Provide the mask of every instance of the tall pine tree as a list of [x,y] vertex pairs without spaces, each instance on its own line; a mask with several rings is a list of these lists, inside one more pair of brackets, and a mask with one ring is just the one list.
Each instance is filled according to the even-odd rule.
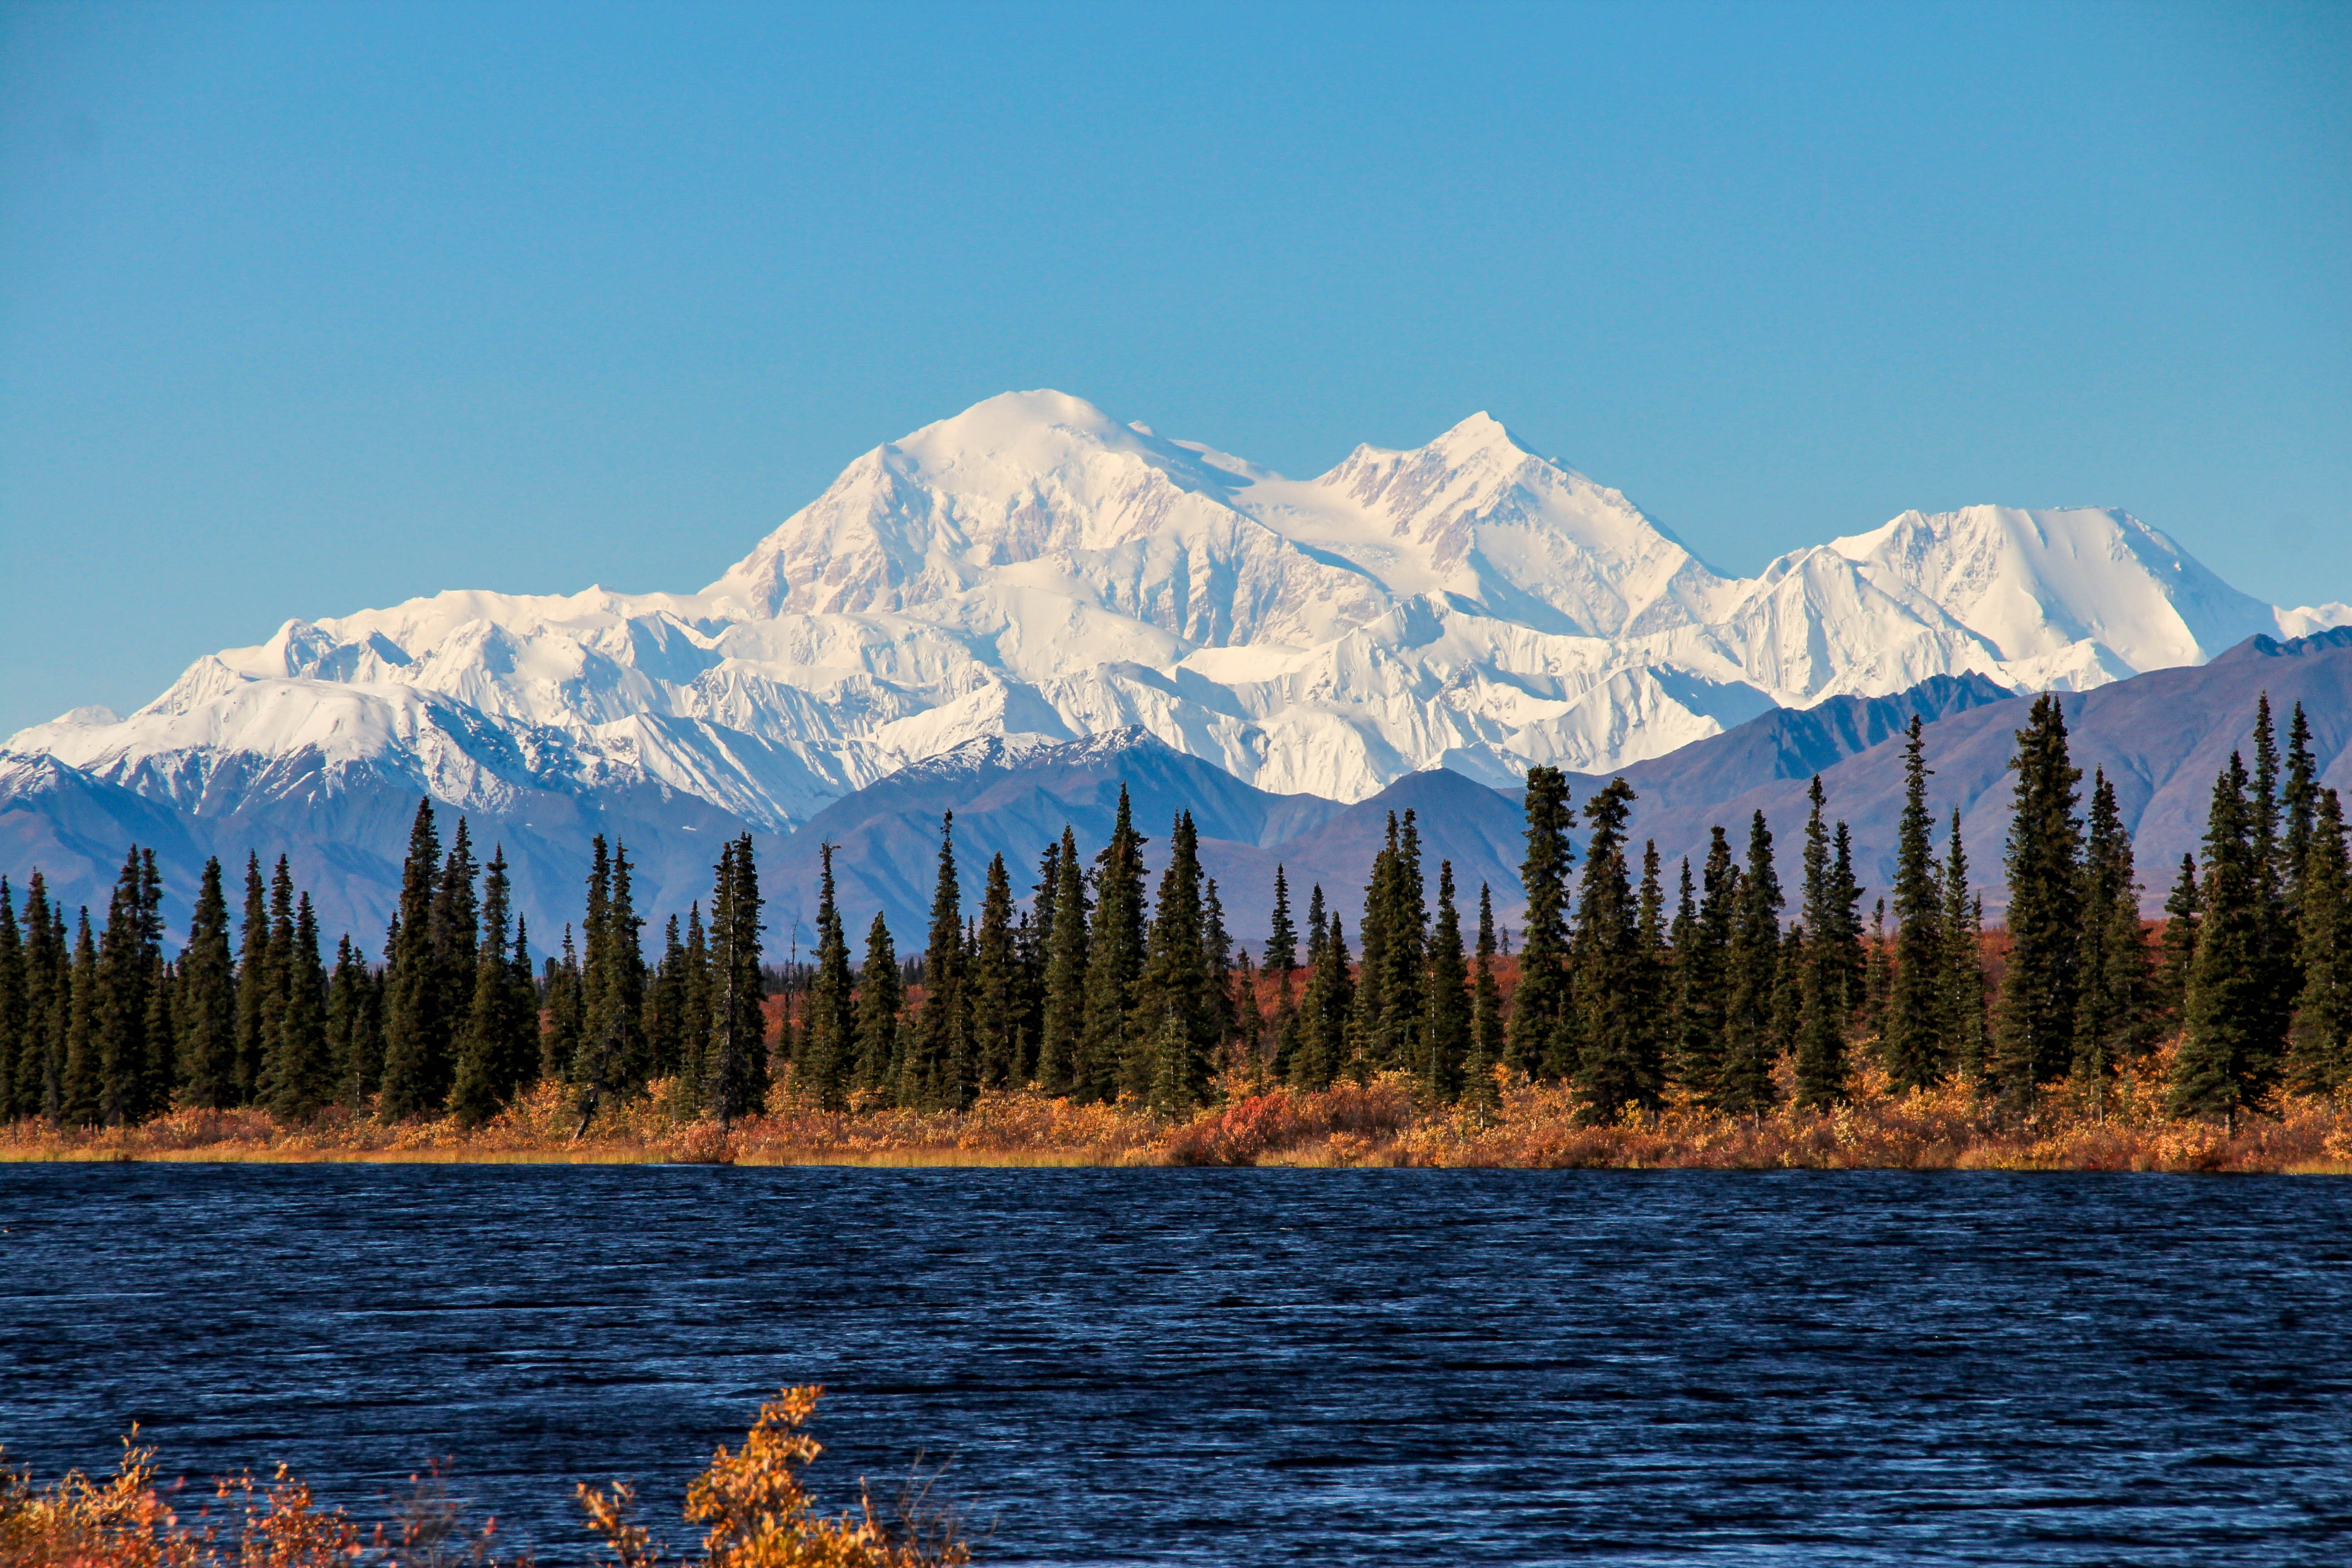
[[1728,979],[1722,1054],[1712,1103],[1718,1110],[1736,1115],[1759,1115],[1779,1099],[1771,1070],[1779,1049],[1773,1016],[1780,988],[1781,934],[1779,915],[1785,903],[1775,864],[1772,837],[1760,809],[1752,817],[1746,868],[1739,879],[1727,958]]
[[2039,1085],[2063,1077],[2074,1067],[2075,1022],[2081,983],[2079,949],[2082,936],[2081,825],[2075,814],[2080,771],[2071,766],[2063,706],[2056,695],[2045,692],[2035,700],[2024,728],[2016,732],[2012,818],[2006,856],[2010,900],[2007,922],[2011,943],[2002,975],[1994,1073],[2000,1093],[2012,1111],[2030,1109]]
[[179,959],[179,994],[176,1010],[181,1091],[189,1106],[223,1110],[236,1103],[236,990],[235,964],[220,863],[216,858],[207,859],[192,916],[188,942]]
[[1520,949],[1520,972],[1506,1029],[1509,1065],[1533,1076],[1562,1077],[1574,1067],[1578,1044],[1568,963],[1571,814],[1567,780],[1558,769],[1539,765],[1529,769],[1525,800],[1526,855],[1520,876],[1528,901],[1527,923]]
[[2299,1093],[2332,1095],[2352,1079],[2352,858],[2348,858],[2342,805],[2335,789],[2317,790],[2313,820],[2305,830],[2297,878],[2298,944],[2303,981],[2290,1033],[2289,1082]]

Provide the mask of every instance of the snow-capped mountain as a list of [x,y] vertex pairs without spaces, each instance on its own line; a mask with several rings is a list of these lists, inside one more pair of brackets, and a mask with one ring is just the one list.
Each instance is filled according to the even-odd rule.
[[2118,510],[1910,511],[1872,532],[1789,553],[1749,580],[1716,573],[1621,494],[1528,450],[1483,413],[1408,453],[1360,447],[1320,479],[1295,480],[1051,391],[1004,395],[867,453],[700,594],[515,595],[461,591],[280,628],[268,642],[201,658],[168,690],[128,718],[85,709],[11,737],[7,751],[52,757],[150,800],[205,815],[394,783],[490,816],[551,796],[652,790],[779,832],[907,763],[988,735],[1055,740],[1139,728],[1265,791],[1356,801],[1431,766],[1507,783],[1538,762],[1590,773],[1662,754],[1771,708],[1903,690],[1934,676],[1978,672],[2011,689],[2086,689],[2145,669],[2200,662],[2254,631],[2296,633],[2352,619],[2346,606],[2279,612],[2228,587],[2161,533]]

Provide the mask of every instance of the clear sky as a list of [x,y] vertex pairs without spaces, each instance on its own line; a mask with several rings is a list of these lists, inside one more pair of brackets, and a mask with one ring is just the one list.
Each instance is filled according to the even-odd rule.
[[1727,571],[1920,507],[2095,504],[2127,506],[2248,592],[2289,605],[2352,597],[2352,6],[1994,5],[940,7],[0,5],[0,734],[83,702],[134,707],[205,651],[264,639],[280,623],[455,588],[698,588],[865,449],[1003,389],[1050,385],[1297,475],[1321,471],[1359,441],[1411,447],[1477,409],[1633,499]]

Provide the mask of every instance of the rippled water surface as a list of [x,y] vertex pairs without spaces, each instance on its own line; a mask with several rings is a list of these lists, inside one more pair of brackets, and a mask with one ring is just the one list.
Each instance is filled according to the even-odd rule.
[[105,1464],[133,1419],[190,1476],[288,1459],[333,1498],[373,1507],[431,1455],[453,1455],[462,1489],[556,1563],[585,1556],[569,1496],[573,1480],[631,1476],[666,1520],[700,1461],[782,1383],[824,1382],[818,1489],[846,1502],[858,1475],[898,1477],[919,1452],[949,1463],[942,1487],[994,1525],[986,1562],[2347,1563],[2352,1550],[2352,1184],[2326,1180],[1794,1173],[1775,1175],[1383,1172],[936,1172],[527,1167],[0,1167],[0,1442],[40,1472]]

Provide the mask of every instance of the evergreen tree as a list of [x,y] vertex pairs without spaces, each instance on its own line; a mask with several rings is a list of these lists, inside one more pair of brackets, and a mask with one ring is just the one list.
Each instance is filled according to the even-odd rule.
[[2215,784],[2208,821],[2201,919],[2186,997],[2183,1040],[2175,1059],[2169,1101],[2173,1115],[2221,1115],[2233,1123],[2236,1112],[2259,1092],[2270,1064],[2263,1029],[2262,993],[2267,983],[2263,875],[2258,850],[2257,815],[2242,758],[2235,752]]
[[684,943],[680,1055],[675,1095],[679,1104],[702,1108],[709,1103],[709,1053],[715,995],[709,948],[699,909],[699,900],[690,900]]
[[374,1091],[381,1071],[382,1047],[373,979],[347,932],[341,937],[330,981],[327,1011],[327,1036],[330,1058],[334,1062],[339,1098],[355,1112]]
[[1212,1063],[1223,1059],[1240,1037],[1240,1011],[1235,998],[1232,938],[1226,926],[1221,898],[1214,879],[1205,879],[1201,928],[1201,942],[1206,973],[1207,1038],[1211,1041]]
[[1285,991],[1297,966],[1297,938],[1291,911],[1285,868],[1278,862],[1274,881],[1274,901],[1269,937],[1261,968],[1268,976],[1276,978]]
[[1097,858],[1095,910],[1087,939],[1084,1035],[1074,1097],[1082,1100],[1115,1100],[1122,1086],[1122,1074],[1130,1056],[1130,1030],[1135,988],[1144,960],[1143,838],[1133,830],[1128,793],[1123,784],[1112,837]]
[[1883,897],[1874,902],[1864,962],[1863,1000],[1855,1025],[1860,1037],[1872,1042],[1883,1063],[1887,1005],[1893,984],[1892,956],[1886,929],[1886,902]]
[[970,1024],[963,973],[964,937],[959,879],[953,854],[951,812],[943,816],[924,971],[925,995],[908,1044],[898,1091],[899,1104],[924,1109],[958,1109],[963,1104],[973,1076],[970,1058]]
[[1450,860],[1440,860],[1436,916],[1427,949],[1424,1013],[1418,1068],[1425,1094],[1434,1102],[1451,1102],[1462,1097],[1464,1065],[1472,1058],[1473,1007]]
[[2095,1111],[2103,1114],[2105,1086],[2119,1062],[2137,1052],[2146,1005],[2146,947],[2138,913],[2138,889],[2130,838],[2123,826],[2113,784],[2099,769],[2095,773],[2085,842],[2080,963],[2081,982],[2075,1031],[2075,1075],[2090,1088]]
[[1740,876],[1724,829],[1718,825],[1711,828],[1709,850],[1701,874],[1699,901],[1687,936],[1677,942],[1676,973],[1678,991],[1675,1073],[1681,1086],[1704,1104],[1717,1102],[1729,1018],[1732,942],[1740,910]]
[[[2297,879],[2298,946],[2304,980],[2290,1032],[2289,1082],[2298,1093],[2333,1095],[2352,1077],[2352,858],[2347,858],[2345,820],[2336,790],[2317,790],[2314,819],[2303,832]],[[2299,705],[2295,716],[2300,730],[2302,716]]]
[[[593,840],[588,916],[583,926],[587,943],[582,968],[583,1013],[581,1047],[574,1057],[572,1077],[586,1100],[609,1092],[628,1093],[641,1088],[650,1071],[650,1053],[644,1035],[645,974],[641,936],[643,921],[635,910],[631,865],[624,845],[616,843],[608,858],[601,835]],[[764,1083],[767,1072],[764,1059],[752,1078]],[[758,974],[756,952],[751,973]]]
[[1933,821],[1927,809],[1923,723],[1915,713],[1908,729],[1905,758],[1905,803],[1899,818],[1895,883],[1895,949],[1884,1037],[1884,1055],[1892,1087],[1898,1091],[1929,1088],[1944,1076],[1952,1052],[1943,1034],[1946,942],[1943,927],[1944,892],[1932,847]]
[[1761,811],[1752,817],[1746,870],[1735,885],[1736,902],[1727,952],[1727,984],[1722,1052],[1712,1101],[1716,1109],[1736,1115],[1756,1115],[1769,1108],[1779,1096],[1771,1073],[1778,1050],[1773,1015],[1780,986],[1781,934],[1778,914],[1785,904],[1774,860],[1773,839]]
[[1481,882],[1478,931],[1472,985],[1469,1052],[1465,1069],[1463,1097],[1466,1102],[1492,1109],[1498,1101],[1498,1087],[1494,1072],[1506,1047],[1499,985],[1495,971],[1496,954],[1495,924],[1489,887]]
[[528,957],[522,954],[519,923],[511,948],[509,942],[510,883],[501,845],[484,871],[474,984],[459,1042],[450,1106],[461,1125],[472,1128],[490,1119],[536,1075],[540,1056],[535,1000],[530,992]]
[[1150,1044],[1150,1056],[1130,1064],[1127,1086],[1147,1096],[1156,1109],[1181,1115],[1205,1101],[1217,1039],[1215,1016],[1211,1003],[1212,979],[1202,940],[1203,910],[1196,831],[1189,811],[1180,812],[1172,823],[1170,857],[1160,883],[1143,963],[1135,988],[1130,1038]]
[[257,853],[249,852],[244,895],[239,955],[236,972],[235,1097],[237,1104],[251,1103],[259,1092],[263,1061],[262,1014],[269,986],[268,960],[269,930],[266,889]]
[[710,1105],[722,1125],[761,1110],[769,1089],[761,967],[761,905],[751,836],[747,832],[725,847],[715,874],[710,940],[713,974],[712,1023],[709,1050]]
[[1841,923],[1828,830],[1824,818],[1825,795],[1819,774],[1814,774],[1807,794],[1810,806],[1803,858],[1802,927],[1809,934],[1800,956],[1797,982],[1799,1009],[1795,1042],[1796,1102],[1802,1109],[1822,1109],[1843,1102],[1846,1096],[1842,978],[1835,955]]
[[168,1080],[151,1059],[146,1023],[161,936],[160,898],[151,850],[144,857],[135,845],[130,851],[111,897],[107,921],[98,949],[97,1051],[100,1120],[110,1126],[134,1124],[164,1107],[156,1094],[159,1078]]
[[289,934],[284,1008],[277,1044],[278,1053],[268,1075],[271,1090],[268,1110],[281,1121],[307,1120],[332,1100],[336,1082],[327,1047],[325,1004],[326,979],[320,957],[319,930],[308,892],[299,894]]
[[99,959],[86,905],[79,910],[70,973],[67,1029],[65,1033],[62,1070],[61,1119],[68,1125],[88,1127],[98,1123],[101,1114],[99,1016],[101,1005]]
[[1981,934],[1981,897],[1971,893],[1969,865],[1962,838],[1960,814],[1957,806],[1952,813],[1949,839],[1944,861],[1945,892],[1942,923],[1945,947],[1942,963],[1943,1017],[1940,1033],[1951,1068],[1964,1079],[1984,1088],[1990,1052],[1987,1028]]
[[1053,931],[1061,888],[1062,844],[1053,839],[1040,858],[1038,882],[1034,885],[1030,913],[1021,922],[1018,944],[1021,967],[1021,1005],[1018,1037],[1024,1042],[1016,1081],[1034,1083],[1039,1079],[1045,1028],[1046,977],[1051,960]]
[[2290,910],[2291,873],[2281,835],[2281,762],[2266,692],[2259,695],[2253,738],[2256,763],[2249,799],[2249,828],[2255,879],[2259,931],[2254,985],[2247,999],[2255,1010],[2251,1022],[2256,1075],[2266,1083],[2275,1079],[2284,1059],[2292,1009],[2301,984],[2295,958],[2296,935]]
[[2053,694],[2044,693],[2034,701],[2026,727],[2016,733],[2012,821],[2005,857],[2011,900],[2006,921],[2011,942],[2002,975],[1994,1076],[2003,1097],[2014,1111],[2030,1109],[2038,1085],[2064,1076],[2074,1066],[2075,1021],[2081,988],[2080,947],[2084,910],[2081,867],[2081,826],[2074,813],[2080,772],[2070,764],[2063,706]]
[[869,928],[863,964],[859,972],[856,1005],[857,1058],[856,1081],[860,1089],[881,1093],[891,1086],[892,1069],[898,1055],[898,1022],[903,998],[895,948],[883,914],[877,910]]
[[[541,1037],[541,1077],[555,1082],[570,1082],[581,1050],[584,1024],[583,982],[572,929],[567,922],[561,943],[561,956],[550,955],[542,973],[542,986],[548,1019]],[[711,1015],[708,1006],[698,1016],[706,1030],[710,1026]]]
[[2312,732],[2301,702],[2297,702],[2292,710],[2281,805],[2283,821],[2282,855],[2285,885],[2285,920],[2299,949],[2301,895],[2318,805],[2317,763],[2312,749]]
[[651,966],[647,976],[644,1032],[652,1077],[674,1079],[681,1069],[686,1055],[686,956],[679,917],[672,912],[666,921],[660,958]]
[[971,965],[966,980],[978,1088],[998,1089],[1018,1085],[1024,1046],[1020,1037],[1020,977],[1010,876],[1001,854],[992,857],[987,873]]
[[[1354,993],[1349,955],[1338,913],[1331,911],[1319,939],[1311,942],[1313,961],[1294,1073],[1296,1087],[1311,1091],[1328,1089],[1336,1081],[1346,1059],[1348,1022],[1354,1013]],[[1313,903],[1320,905],[1319,884]],[[1310,907],[1310,927],[1315,911]]]
[[295,919],[295,889],[288,857],[279,855],[269,883],[268,931],[262,978],[260,1040],[263,1064],[257,1083],[257,1103],[268,1108],[282,1101],[278,1077],[284,1053],[286,1018],[290,1001],[294,966]]
[[836,845],[820,845],[821,876],[817,919],[818,947],[805,1007],[799,1075],[803,1087],[828,1110],[845,1108],[856,1056],[854,984],[845,932],[838,910],[833,864]]
[[71,963],[64,938],[62,910],[49,904],[44,874],[37,868],[28,877],[22,925],[24,956],[25,1020],[16,1061],[15,1100],[19,1115],[39,1117],[59,1123],[65,1120],[63,1102],[65,1049],[71,994]]
[[378,1103],[381,1119],[394,1122],[437,1111],[446,1092],[444,1073],[450,1023],[434,943],[435,887],[443,866],[430,798],[421,799],[412,827],[394,931],[387,938],[383,1015],[384,1057]]
[[12,892],[5,876],[0,876],[0,1127],[35,1113],[29,1105],[20,1108],[16,1097],[20,1058],[27,1038],[26,1013],[26,982],[23,943],[16,916]]
[[1051,928],[1044,936],[1046,954],[1037,1077],[1043,1092],[1058,1097],[1078,1092],[1087,1016],[1087,922],[1092,910],[1072,828],[1066,826],[1055,866],[1057,881]]
[[1577,1044],[1568,960],[1569,874],[1572,860],[1569,836],[1572,819],[1567,781],[1558,769],[1537,765],[1528,771],[1525,804],[1527,853],[1520,874],[1529,906],[1520,952],[1520,972],[1506,1031],[1509,1065],[1532,1076],[1565,1077],[1573,1066]]
[[1866,964],[1859,910],[1862,890],[1854,873],[1851,834],[1847,824],[1841,820],[1833,826],[1830,910],[1836,926],[1824,957],[1832,982],[1831,992],[1841,1034],[1852,1032],[1864,1009],[1866,986]]
[[2188,985],[2195,952],[2202,901],[2197,867],[2193,854],[2184,854],[2178,879],[2165,904],[2167,921],[2160,941],[2158,968],[2153,988],[2154,1025],[2162,1035],[2176,1035],[2182,1026]]
[[1645,1017],[1646,966],[1638,947],[1637,910],[1624,852],[1633,792],[1622,777],[1613,780],[1585,804],[1589,834],[1571,954],[1582,1051],[1575,1083],[1584,1119],[1601,1122],[1613,1121],[1626,1106],[1654,1107],[1658,1101],[1660,1076],[1649,1050],[1652,1036]]
[[222,1110],[237,1103],[236,1049],[237,999],[235,967],[220,862],[215,857],[206,861],[191,920],[188,942],[179,957],[179,994],[175,1012],[181,1092],[189,1106]]
[[1356,1004],[1356,1070],[1361,1079],[1407,1064],[1415,1054],[1421,1031],[1422,985],[1425,956],[1424,894],[1415,815],[1408,810],[1401,821],[1393,812],[1388,816],[1386,846],[1376,858],[1367,893]]

